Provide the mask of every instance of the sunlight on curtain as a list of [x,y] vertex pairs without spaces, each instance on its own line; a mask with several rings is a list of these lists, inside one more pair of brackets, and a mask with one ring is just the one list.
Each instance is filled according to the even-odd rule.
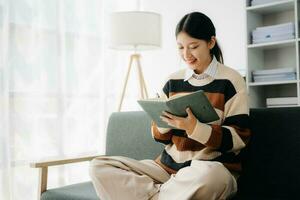
[[[23,200],[36,199],[38,175],[37,169],[29,168],[29,162],[47,157],[66,156],[93,153],[103,153],[105,122],[103,109],[104,101],[104,73],[102,65],[103,59],[102,29],[103,23],[103,13],[102,0],[53,0],[49,1],[29,0],[0,0],[0,38],[1,52],[0,79],[1,93],[0,110],[1,114],[0,153],[0,199],[11,200]],[[83,164],[49,168],[48,188],[89,180],[88,162]]]
[[8,62],[7,57],[8,49],[3,47],[8,47],[8,25],[7,21],[8,17],[8,10],[3,1],[1,0],[0,3],[0,59],[0,199],[7,199],[12,200],[12,191],[11,187],[12,183],[12,169],[10,164],[12,160],[10,152],[10,144],[9,123],[9,98],[8,81],[7,77],[8,73],[8,68],[6,67]]

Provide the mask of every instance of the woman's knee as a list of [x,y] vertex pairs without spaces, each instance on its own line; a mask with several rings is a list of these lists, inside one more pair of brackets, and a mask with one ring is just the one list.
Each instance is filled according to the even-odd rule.
[[113,166],[109,165],[107,165],[107,162],[100,159],[95,158],[90,162],[89,169],[89,173],[92,179],[97,177],[98,178],[103,178],[105,179],[108,175],[109,177],[109,171],[111,171],[111,168],[115,168]]
[[199,197],[207,197],[208,200],[210,196],[214,198],[210,198],[212,199],[216,199],[214,197],[220,197],[226,196],[231,194],[231,193],[235,192],[236,188],[236,184],[234,179],[231,174],[224,166],[224,165],[218,162],[210,162],[208,165],[206,175],[201,177],[199,177],[199,181],[202,181],[202,185],[196,193],[195,197],[202,199]]
[[224,187],[232,181],[233,179],[232,175],[230,173],[227,168],[224,167],[224,165],[218,162],[210,162],[209,165],[209,170],[207,170],[207,173],[204,179],[205,184],[210,186],[214,186]]

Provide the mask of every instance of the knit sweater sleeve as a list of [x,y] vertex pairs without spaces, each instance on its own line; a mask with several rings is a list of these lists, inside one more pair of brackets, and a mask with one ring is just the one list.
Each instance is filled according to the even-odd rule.
[[[228,93],[231,93],[232,95],[225,94],[225,101],[224,110],[222,121],[221,125],[205,124],[197,121],[196,125],[192,133],[189,137],[205,145],[206,146],[221,152],[237,152],[246,146],[251,134],[249,127],[249,116],[248,97],[246,88],[245,81],[240,77],[232,83],[233,87],[229,87],[226,89]],[[227,100],[226,96],[229,96]]]
[[[153,139],[158,142],[165,144],[167,144],[171,143],[172,133],[172,129],[170,128],[166,128],[158,127],[154,121],[152,121],[151,126],[151,131]],[[159,95],[160,95],[160,98],[164,99],[168,99],[168,93],[169,95],[168,87],[168,83],[166,83],[163,88]]]

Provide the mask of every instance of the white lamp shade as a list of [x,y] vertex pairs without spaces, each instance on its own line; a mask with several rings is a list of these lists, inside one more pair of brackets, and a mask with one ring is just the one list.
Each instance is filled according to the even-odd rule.
[[161,47],[161,17],[158,13],[139,11],[130,11],[128,12],[116,12],[111,14],[110,23],[110,47],[114,49],[125,50],[147,50]]

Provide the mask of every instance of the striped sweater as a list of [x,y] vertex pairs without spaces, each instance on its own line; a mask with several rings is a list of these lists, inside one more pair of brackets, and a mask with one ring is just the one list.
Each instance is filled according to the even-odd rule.
[[175,95],[187,94],[199,90],[203,90],[218,114],[220,118],[220,120],[205,124],[198,121],[192,134],[187,135],[186,131],[174,129],[168,130],[164,132],[153,122],[151,126],[152,137],[158,142],[165,144],[165,149],[155,161],[170,173],[175,173],[180,169],[184,167],[189,166],[192,160],[206,160],[222,162],[229,170],[241,171],[241,156],[240,151],[248,143],[251,133],[249,127],[249,113],[247,93],[245,82],[238,72],[218,62],[214,58],[215,66],[209,66],[207,70],[216,72],[212,75],[201,74],[202,78],[197,78],[197,74],[193,74],[190,78],[185,78],[193,70],[187,69],[181,70],[172,74],[167,80],[161,93],[164,98],[168,98]]

